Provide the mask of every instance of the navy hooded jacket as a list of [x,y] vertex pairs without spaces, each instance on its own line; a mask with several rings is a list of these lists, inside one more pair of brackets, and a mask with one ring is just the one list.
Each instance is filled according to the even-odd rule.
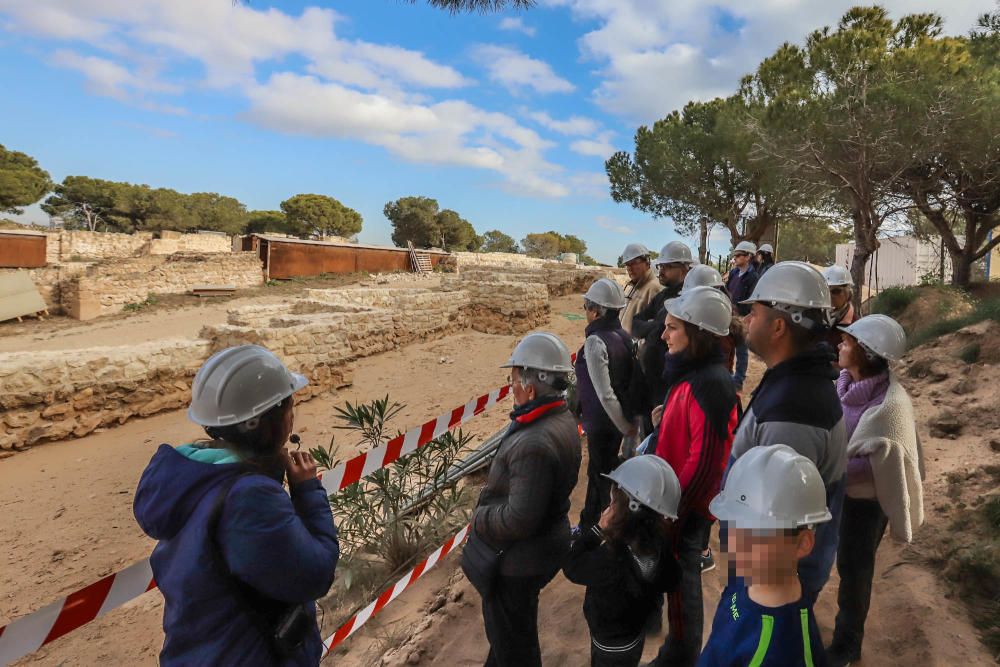
[[[246,475],[247,467],[238,463],[207,463],[193,460],[168,445],[161,445],[140,479],[134,502],[134,513],[142,529],[158,542],[151,559],[154,576],[165,600],[163,626],[166,635],[159,662],[165,667],[176,665],[318,665],[323,649],[313,602],[328,593],[340,553],[327,495],[318,480],[309,480],[292,487],[290,499],[278,479],[261,474]],[[216,559],[206,527],[217,495],[236,476],[223,506],[215,537],[231,573],[263,597],[288,605],[303,604],[314,620],[311,632],[296,654],[281,662],[274,656],[258,624],[248,612]]]

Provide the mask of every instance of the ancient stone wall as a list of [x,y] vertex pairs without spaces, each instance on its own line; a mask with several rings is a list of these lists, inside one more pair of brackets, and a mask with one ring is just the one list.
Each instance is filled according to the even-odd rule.
[[182,407],[189,401],[191,378],[207,356],[210,345],[209,341],[174,339],[124,347],[91,348],[66,352],[21,352],[0,354],[0,382],[4,389],[0,397],[0,449],[32,445],[39,441],[86,435],[99,427],[125,422],[130,417],[151,415],[160,411]]
[[523,268],[538,268],[548,265],[559,263],[555,260],[548,260],[529,257],[525,255],[513,253],[485,253],[458,252],[452,253],[459,271],[463,270],[467,267],[474,267],[503,266]]
[[232,253],[231,238],[222,234],[200,233],[184,233],[165,231],[160,233],[161,238],[154,239],[151,232],[129,234],[73,230],[48,233],[47,258],[48,263],[130,258],[148,255],[165,255],[188,252],[201,253]]
[[92,263],[74,262],[75,263],[57,264],[35,269],[0,269],[0,274],[18,271],[26,271],[45,302],[50,314],[54,315],[64,312],[62,302],[63,288],[69,281],[85,272]]
[[149,255],[166,255],[178,253],[232,253],[232,241],[227,235],[206,233],[182,234],[174,232],[161,232],[161,238],[151,240],[149,247]]
[[102,262],[88,267],[83,274],[63,284],[61,298],[64,309],[73,317],[84,320],[121,311],[126,304],[143,302],[150,294],[182,294],[199,285],[230,285],[239,288],[252,287],[264,283],[260,260],[254,252],[205,255],[189,254],[144,257]]

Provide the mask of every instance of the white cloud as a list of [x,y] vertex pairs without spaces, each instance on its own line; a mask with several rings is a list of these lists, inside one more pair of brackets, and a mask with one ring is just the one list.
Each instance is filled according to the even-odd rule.
[[604,159],[609,158],[616,150],[614,146],[609,142],[613,133],[607,132],[601,132],[596,139],[582,139],[575,141],[570,144],[570,149],[575,152],[582,155],[598,157]]
[[553,178],[561,169],[543,159],[543,151],[553,145],[504,114],[489,112],[463,101],[452,100],[431,104],[412,103],[377,94],[353,90],[342,85],[292,73],[280,73],[248,92],[252,107],[246,117],[253,123],[280,132],[312,136],[357,139],[383,147],[405,160],[419,163],[471,167],[498,172],[520,193],[546,197],[560,197],[569,194],[569,188]]
[[512,92],[517,92],[524,88],[530,88],[539,93],[569,93],[575,91],[575,86],[570,82],[558,76],[548,63],[530,57],[512,48],[498,45],[482,44],[473,49],[474,56],[486,69],[491,80],[502,85]]
[[[703,100],[734,93],[740,78],[786,41],[801,43],[811,31],[825,25],[835,25],[844,12],[857,3],[853,0],[818,3],[807,0],[764,0],[752,4],[737,0],[722,0],[712,3],[693,3],[680,0],[541,0],[544,5],[569,8],[575,18],[599,25],[577,41],[582,58],[597,63],[601,81],[593,92],[594,100],[605,110],[625,117],[631,122],[649,123],[692,100]],[[886,0],[881,2],[895,19],[907,13],[933,11],[946,18],[946,31],[954,35],[967,32],[984,6],[980,0]]]
[[145,93],[174,94],[180,93],[180,87],[157,80],[153,73],[148,73],[144,76],[137,75],[125,67],[111,60],[95,56],[85,56],[69,50],[57,50],[49,60],[56,66],[77,71],[84,75],[87,89],[93,94],[108,97],[152,111],[175,114],[187,114],[186,110],[179,107],[148,99]]
[[595,134],[599,129],[599,124],[592,119],[575,115],[563,120],[557,120],[544,111],[535,111],[533,112],[525,112],[526,116],[543,127],[563,135],[574,136],[583,136]]
[[520,32],[530,37],[534,37],[536,33],[536,29],[534,27],[526,25],[521,17],[505,17],[500,22],[498,27],[502,30]]
[[634,229],[621,221],[612,217],[603,215],[595,216],[595,222],[598,227],[621,234],[626,235],[634,234]]

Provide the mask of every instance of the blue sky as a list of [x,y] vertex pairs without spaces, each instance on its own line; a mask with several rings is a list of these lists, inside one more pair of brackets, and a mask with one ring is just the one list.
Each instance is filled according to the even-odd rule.
[[[612,263],[626,243],[639,240],[654,249],[677,237],[669,220],[654,220],[610,199],[602,162],[615,150],[629,150],[636,126],[654,121],[687,101],[731,93],[740,77],[785,40],[800,41],[811,29],[834,22],[851,3],[791,1],[692,3],[673,0],[540,0],[538,8],[522,13],[455,15],[398,0],[233,3],[221,0],[0,0],[0,73],[8,94],[0,110],[0,144],[34,155],[55,180],[77,174],[173,188],[183,192],[212,191],[237,197],[252,209],[275,209],[283,199],[300,192],[328,193],[364,215],[363,242],[389,244],[390,226],[381,213],[385,202],[407,195],[430,196],[469,219],[479,232],[497,228],[520,240],[527,232],[552,230],[581,236],[597,259]],[[990,2],[895,1],[884,3],[891,11],[939,11],[949,32],[965,33]],[[37,208],[26,213],[28,220],[45,218]]]

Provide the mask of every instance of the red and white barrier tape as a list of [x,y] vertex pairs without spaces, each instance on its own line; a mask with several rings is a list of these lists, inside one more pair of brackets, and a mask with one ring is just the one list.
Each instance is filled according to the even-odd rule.
[[332,495],[376,471],[423,446],[455,427],[466,422],[490,408],[509,394],[511,387],[505,386],[470,401],[466,404],[410,430],[377,447],[336,466],[331,470],[323,474],[321,481],[328,493]]
[[[39,609],[0,628],[0,665],[5,665],[24,656],[156,587],[149,559],[147,558]],[[468,421],[494,405],[509,394],[510,386],[504,386],[469,402],[400,435],[385,444],[349,460],[323,475],[322,482],[328,494],[334,494],[353,483],[408,454],[453,428]]]
[[330,637],[324,641],[325,650],[324,657],[335,647],[349,637],[418,579],[463,542],[467,536],[471,526],[467,525],[402,577],[391,587],[383,591],[376,600],[354,615],[346,622]]

